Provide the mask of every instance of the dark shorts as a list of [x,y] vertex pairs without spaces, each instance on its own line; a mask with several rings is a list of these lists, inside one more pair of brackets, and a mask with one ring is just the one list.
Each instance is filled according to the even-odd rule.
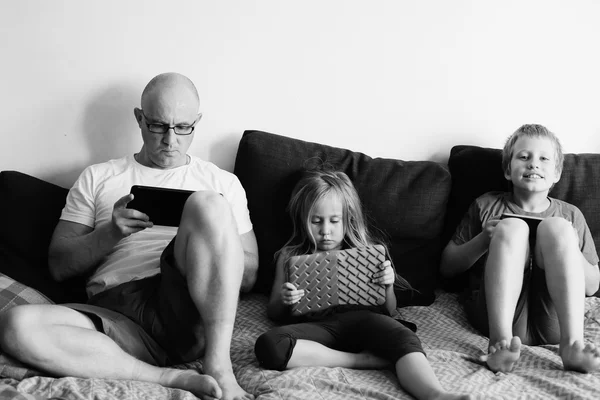
[[68,307],[81,312],[91,318],[97,329],[110,337],[126,352],[139,359],[154,365],[163,366],[193,361],[204,354],[204,334],[200,316],[190,297],[186,282],[176,267],[174,255],[174,238],[162,253],[160,264],[160,274],[144,279],[127,282],[95,295],[85,304],[63,304]]
[[[535,264],[534,258],[530,258],[524,274],[522,289],[517,304],[513,321],[513,334],[520,337],[524,344],[532,345],[555,344],[560,340],[560,334],[558,320],[546,283],[545,272]],[[462,298],[468,318],[473,326],[483,334],[489,337],[489,327],[484,279],[482,275],[479,289],[470,291]]]

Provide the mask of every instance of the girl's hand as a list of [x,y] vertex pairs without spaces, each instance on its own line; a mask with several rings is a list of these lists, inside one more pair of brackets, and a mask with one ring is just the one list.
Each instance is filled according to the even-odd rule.
[[297,290],[293,284],[289,282],[284,282],[281,287],[281,300],[284,305],[291,305],[297,303],[304,295],[304,289]]
[[373,274],[372,282],[377,283],[383,286],[390,286],[394,284],[395,278],[395,274],[390,261],[386,259],[379,267],[381,270]]

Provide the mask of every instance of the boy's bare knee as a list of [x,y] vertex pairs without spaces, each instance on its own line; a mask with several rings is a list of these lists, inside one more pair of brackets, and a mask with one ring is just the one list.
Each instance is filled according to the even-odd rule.
[[578,236],[572,224],[564,218],[556,217],[549,217],[540,222],[537,232],[537,239],[542,244],[549,244],[553,246],[560,245],[572,245],[570,244],[578,245]]
[[521,242],[526,241],[529,235],[529,228],[528,224],[524,221],[520,219],[514,218],[509,218],[503,220],[499,222],[494,231],[493,240],[498,241],[506,242],[515,241]]

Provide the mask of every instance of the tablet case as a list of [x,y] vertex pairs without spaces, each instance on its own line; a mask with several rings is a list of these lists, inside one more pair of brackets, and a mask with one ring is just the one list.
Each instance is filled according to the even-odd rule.
[[177,189],[138,185],[132,185],[130,193],[134,194],[134,199],[127,204],[126,208],[136,209],[148,215],[151,221],[155,225],[170,226],[175,227],[179,226],[184,206],[187,199],[193,192],[188,190]]
[[379,265],[385,261],[385,249],[381,244],[367,247],[316,253],[291,257],[287,265],[287,281],[293,284],[299,289],[303,289],[305,293],[299,302],[292,306],[292,315],[299,315],[322,310],[337,305],[353,304],[369,306],[376,306],[385,303],[385,289],[382,285],[371,282],[373,274],[380,270]]

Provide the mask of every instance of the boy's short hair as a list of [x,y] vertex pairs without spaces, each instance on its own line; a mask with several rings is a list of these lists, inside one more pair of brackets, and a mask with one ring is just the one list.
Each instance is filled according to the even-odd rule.
[[507,140],[502,151],[502,166],[503,172],[507,173],[509,170],[510,164],[514,151],[514,145],[519,138],[523,136],[547,138],[553,143],[555,151],[555,167],[557,175],[561,174],[563,169],[564,157],[562,146],[557,136],[542,125],[536,124],[525,124],[516,130]]

